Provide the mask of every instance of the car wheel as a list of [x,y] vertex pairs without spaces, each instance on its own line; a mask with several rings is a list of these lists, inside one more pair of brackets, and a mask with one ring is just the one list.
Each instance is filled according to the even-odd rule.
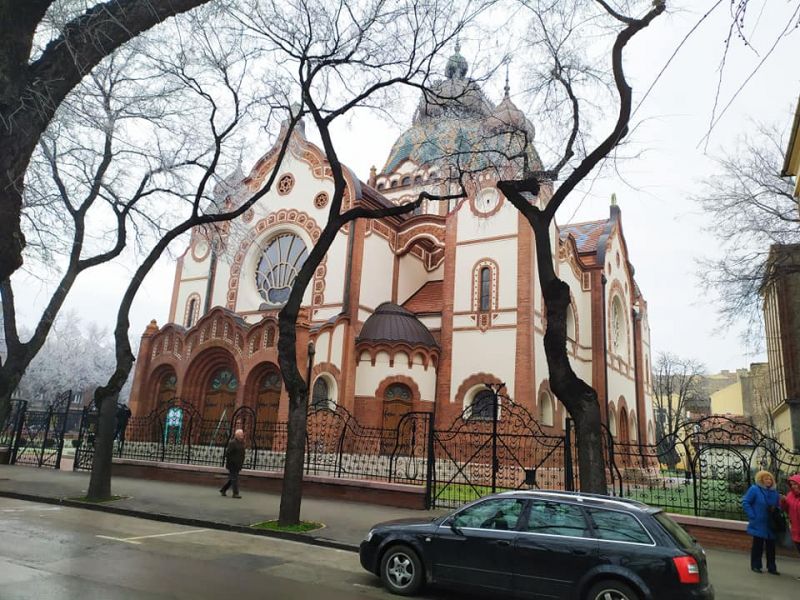
[[397,545],[389,548],[382,558],[380,570],[381,579],[388,590],[393,593],[407,596],[415,594],[423,584],[423,568],[420,560],[415,552],[405,545]]
[[639,594],[629,586],[621,582],[613,580],[605,580],[597,583],[592,586],[585,598],[587,600],[640,600]]

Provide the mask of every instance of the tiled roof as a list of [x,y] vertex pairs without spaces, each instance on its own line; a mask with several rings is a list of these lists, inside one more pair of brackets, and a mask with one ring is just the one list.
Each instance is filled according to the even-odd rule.
[[561,238],[565,238],[570,234],[575,238],[578,252],[583,253],[593,253],[597,251],[599,239],[605,231],[610,220],[604,219],[604,220],[562,225],[560,228],[560,234]]
[[441,313],[443,290],[443,280],[428,281],[404,303],[403,307],[409,311],[416,314],[427,313]]
[[430,331],[409,311],[395,304],[385,302],[377,307],[374,313],[365,321],[357,341],[362,342],[400,342],[412,345],[421,345],[434,347],[438,346]]

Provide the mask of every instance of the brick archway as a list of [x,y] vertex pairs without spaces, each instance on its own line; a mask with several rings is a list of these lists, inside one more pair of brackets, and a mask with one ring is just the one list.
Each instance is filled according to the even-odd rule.
[[212,377],[220,370],[225,368],[229,369],[235,377],[239,378],[240,368],[233,354],[226,348],[219,346],[212,346],[198,353],[189,366],[184,379],[183,391],[184,399],[193,405],[202,416],[205,412],[206,404],[206,393]]

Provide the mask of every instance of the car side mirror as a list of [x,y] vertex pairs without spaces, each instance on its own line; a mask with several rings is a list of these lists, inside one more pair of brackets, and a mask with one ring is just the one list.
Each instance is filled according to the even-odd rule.
[[448,524],[450,528],[456,535],[463,536],[463,532],[460,527],[456,524],[456,518],[452,518],[448,521],[447,525]]

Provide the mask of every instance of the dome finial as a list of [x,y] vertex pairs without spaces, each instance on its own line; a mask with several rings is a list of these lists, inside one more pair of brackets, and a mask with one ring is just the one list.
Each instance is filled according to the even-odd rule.
[[509,62],[511,61],[506,60],[506,72],[505,79],[504,96],[505,98],[509,98],[510,87],[509,84]]
[[460,53],[460,41],[457,37],[455,48],[455,52],[448,60],[445,70],[445,74],[448,79],[465,79],[468,69],[468,64],[465,58]]

